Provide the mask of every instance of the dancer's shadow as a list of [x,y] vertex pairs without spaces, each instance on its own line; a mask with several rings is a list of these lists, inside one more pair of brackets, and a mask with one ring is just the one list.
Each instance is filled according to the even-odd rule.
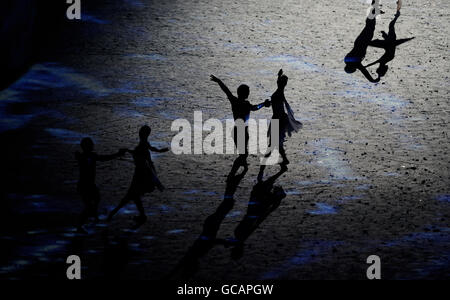
[[369,43],[370,46],[384,49],[385,51],[384,55],[376,61],[366,66],[367,68],[376,64],[379,63],[379,66],[376,72],[380,78],[386,75],[388,68],[387,64],[395,58],[396,50],[397,46],[398,46],[415,38],[414,37],[405,39],[397,39],[395,30],[395,26],[396,22],[400,15],[400,11],[398,11],[393,19],[390,23],[389,28],[389,32],[382,31],[383,40],[374,40]]
[[272,212],[279,206],[280,202],[286,195],[281,187],[274,187],[275,181],[286,171],[283,170],[265,181],[258,182],[253,188],[251,195],[247,214],[235,230],[235,238],[231,240],[217,238],[217,234],[220,227],[227,214],[232,210],[235,202],[234,195],[239,184],[245,175],[245,171],[238,175],[230,176],[227,181],[226,190],[223,202],[219,206],[215,213],[211,215],[205,220],[202,232],[198,238],[168,277],[168,279],[187,279],[193,276],[198,270],[199,259],[207,254],[216,245],[232,246],[232,257],[237,258],[243,255],[244,242],[267,217]]
[[243,219],[236,228],[234,232],[235,236],[232,240],[225,241],[225,246],[232,246],[231,257],[234,259],[240,259],[243,255],[245,242],[250,236],[269,215],[278,208],[281,202],[286,196],[286,194],[281,186],[273,186],[278,178],[288,170],[286,169],[281,169],[278,173],[272,176],[265,181],[260,181],[253,187],[248,205],[247,212]]
[[[360,34],[357,38],[354,43],[354,47],[346,56],[344,60],[346,65],[344,70],[348,73],[353,73],[360,70],[365,77],[371,82],[379,82],[381,78],[374,79],[367,69],[367,68],[362,65],[362,62],[366,56],[367,50],[374,36],[376,25],[376,17],[366,19],[366,24],[364,28]],[[375,13],[376,9],[377,8],[373,8]]]
[[198,238],[191,247],[176,267],[170,274],[168,279],[189,278],[198,270],[198,260],[205,255],[216,245],[222,242],[216,238],[218,231],[227,214],[233,209],[235,201],[234,196],[238,186],[247,173],[247,169],[244,169],[244,171],[237,175],[233,174],[234,170],[228,175],[225,192],[224,199],[215,212],[207,218],[204,223],[202,232]]

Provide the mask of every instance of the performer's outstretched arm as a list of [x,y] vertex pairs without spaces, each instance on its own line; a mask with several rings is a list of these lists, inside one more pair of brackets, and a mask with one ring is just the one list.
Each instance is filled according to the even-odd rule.
[[109,155],[97,155],[97,161],[104,162],[112,160],[122,156],[127,152],[127,149],[120,149],[117,153]]
[[398,12],[396,13],[394,19],[390,22],[389,26],[389,30],[391,31],[395,31],[395,25],[400,15],[400,11],[396,11]]
[[402,44],[411,40],[415,39],[415,37],[411,37],[413,38],[399,39],[396,41],[396,46],[398,46]]
[[372,40],[372,41],[368,43],[369,46],[379,48],[386,49],[387,45],[387,42],[383,40],[377,39],[376,40]]
[[228,98],[232,98],[233,96],[231,92],[227,86],[218,78],[213,75],[210,76],[211,81],[218,83],[221,88],[225,94],[226,94]]
[[168,152],[169,150],[169,148],[165,148],[159,149],[154,147],[150,145],[149,144],[149,149],[154,152],[161,153]]
[[271,103],[271,101],[267,99],[263,102],[257,105],[252,105],[251,107],[251,111],[256,111],[264,107],[270,107]]

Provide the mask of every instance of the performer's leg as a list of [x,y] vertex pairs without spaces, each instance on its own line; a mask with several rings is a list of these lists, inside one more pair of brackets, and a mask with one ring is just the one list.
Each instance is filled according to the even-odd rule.
[[127,193],[127,194],[121,201],[116,208],[115,208],[110,212],[108,216],[107,221],[111,221],[115,214],[129,202],[130,198],[129,194],[130,192]]
[[97,187],[95,187],[92,197],[93,197],[93,205],[92,214],[95,219],[96,223],[97,222],[99,221],[98,214],[98,209],[100,201],[100,193]]
[[263,163],[260,167],[260,168],[257,178],[258,182],[262,181],[263,180],[264,172],[266,166]]
[[86,206],[80,214],[78,223],[77,230],[81,231],[83,226],[86,222],[88,218],[88,209]]
[[92,209],[92,205],[89,202],[89,196],[87,193],[83,193],[82,195],[82,199],[84,204],[84,207],[81,213],[80,214],[77,227],[77,232],[83,233],[87,233],[83,226],[85,224],[89,217],[89,215]]
[[246,164],[247,156],[245,155],[239,155],[235,160],[233,163],[233,165],[228,177],[229,178],[233,177],[237,172],[241,166],[244,166],[244,169],[248,169],[247,162]]
[[249,141],[249,136],[248,127],[246,127],[245,130],[245,153],[243,154],[242,161],[242,165],[244,169],[245,172],[249,171],[248,170],[248,161],[247,161],[249,153],[248,151],[249,151],[248,147]]
[[272,139],[272,122],[271,122],[268,129],[268,133],[269,143],[267,152],[264,156],[264,157],[260,166],[260,169],[257,178],[258,182],[262,181],[263,179],[264,173],[266,166],[267,161],[269,157],[271,157],[273,150],[275,150],[276,146],[273,142]]
[[154,177],[153,179],[157,188],[160,192],[163,192],[165,189],[164,185],[160,182],[159,178],[155,175],[153,175]]
[[395,25],[400,15],[400,11],[397,11],[397,12],[393,20],[390,22],[389,27],[389,34],[392,35],[390,34],[395,34]]
[[139,216],[135,217],[134,219],[136,223],[136,225],[132,228],[136,229],[146,222],[147,219],[141,198],[141,196],[137,195],[136,196],[134,199],[134,202],[139,212]]
[[284,165],[288,165],[290,163],[288,159],[287,158],[283,143],[280,143],[279,151],[281,156],[282,156],[282,163],[280,164]]
[[[241,166],[243,166],[244,170],[248,170],[248,165],[247,161],[248,155],[248,143],[249,139],[248,130],[249,129],[245,128],[245,149],[245,153],[243,154],[239,154],[238,158],[236,158],[234,162],[231,170],[228,176],[228,178],[230,178],[235,175]],[[236,148],[237,150],[238,148],[238,129],[235,125],[234,130],[233,137]]]
[[146,218],[146,216],[142,201],[140,196],[136,196],[134,200],[133,200],[139,212],[139,217],[142,218]]

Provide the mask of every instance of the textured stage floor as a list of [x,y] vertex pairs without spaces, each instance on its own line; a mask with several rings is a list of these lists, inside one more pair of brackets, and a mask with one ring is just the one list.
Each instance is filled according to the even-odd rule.
[[[77,253],[83,260],[83,278],[166,279],[181,261],[188,270],[184,275],[196,279],[366,279],[367,256],[375,254],[381,257],[383,279],[425,279],[450,278],[450,258],[449,87],[448,39],[449,35],[449,1],[405,1],[396,29],[398,38],[416,38],[400,46],[386,76],[377,84],[370,83],[359,73],[345,74],[343,61],[364,25],[366,5],[356,0],[338,4],[328,1],[258,0],[130,1],[107,1],[94,7],[85,5],[81,21],[66,24],[63,30],[65,38],[37,62],[14,84],[0,93],[3,174],[9,177],[4,182],[1,238],[0,278],[65,278],[66,256]],[[158,154],[153,157],[160,179],[168,189],[163,193],[155,192],[143,198],[149,221],[137,230],[130,230],[136,210],[131,204],[110,223],[103,222],[105,215],[125,194],[132,178],[133,168],[131,157],[98,165],[97,180],[102,196],[100,207],[102,221],[86,227],[90,235],[76,235],[74,229],[82,204],[76,192],[78,171],[74,155],[82,137],[92,136],[98,153],[112,153],[123,147],[133,148],[138,142],[137,131],[142,124],[149,124],[153,130],[150,141],[158,147],[168,146],[176,133],[169,130],[174,119],[183,118],[193,121],[195,111],[202,111],[205,118],[232,119],[230,104],[218,86],[208,80],[211,73],[219,77],[234,91],[242,82],[251,86],[250,102],[259,104],[276,90],[276,74],[281,67],[289,77],[286,96],[304,128],[286,141],[286,149],[290,161],[289,170],[276,181],[288,194],[263,220],[247,239],[241,259],[232,259],[230,247],[198,242],[206,218],[214,213],[223,200],[226,177],[236,156]],[[217,238],[229,239],[246,215],[259,167],[259,157],[249,156],[250,169],[237,188],[234,205],[221,224]],[[380,30],[386,30],[395,12],[395,3],[387,2],[382,9],[387,12],[377,22],[375,38],[381,38]],[[371,62],[383,55],[381,49],[369,48],[365,62]],[[257,118],[271,118],[271,109],[263,109],[252,115]],[[279,166],[267,168],[268,174],[277,173]],[[184,256],[197,247],[202,249],[194,255]]]

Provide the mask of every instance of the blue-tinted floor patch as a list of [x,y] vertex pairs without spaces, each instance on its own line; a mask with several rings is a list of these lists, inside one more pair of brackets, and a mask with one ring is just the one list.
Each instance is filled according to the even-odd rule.
[[342,244],[342,242],[332,241],[305,241],[303,245],[304,250],[298,251],[295,255],[288,259],[282,264],[278,266],[263,274],[261,277],[262,280],[278,279],[284,276],[287,272],[303,266],[320,260],[320,257],[327,253],[327,252],[331,252],[332,248],[338,246]]
[[437,200],[441,202],[450,203],[450,195],[439,195],[437,198]]
[[336,208],[327,204],[323,203],[316,203],[315,205],[315,209],[313,210],[308,211],[308,213],[315,215],[325,215],[336,214],[337,212]]
[[87,135],[77,132],[65,129],[59,128],[47,128],[46,131],[53,136],[59,139],[65,143],[68,144],[79,144],[81,140],[87,136]]

